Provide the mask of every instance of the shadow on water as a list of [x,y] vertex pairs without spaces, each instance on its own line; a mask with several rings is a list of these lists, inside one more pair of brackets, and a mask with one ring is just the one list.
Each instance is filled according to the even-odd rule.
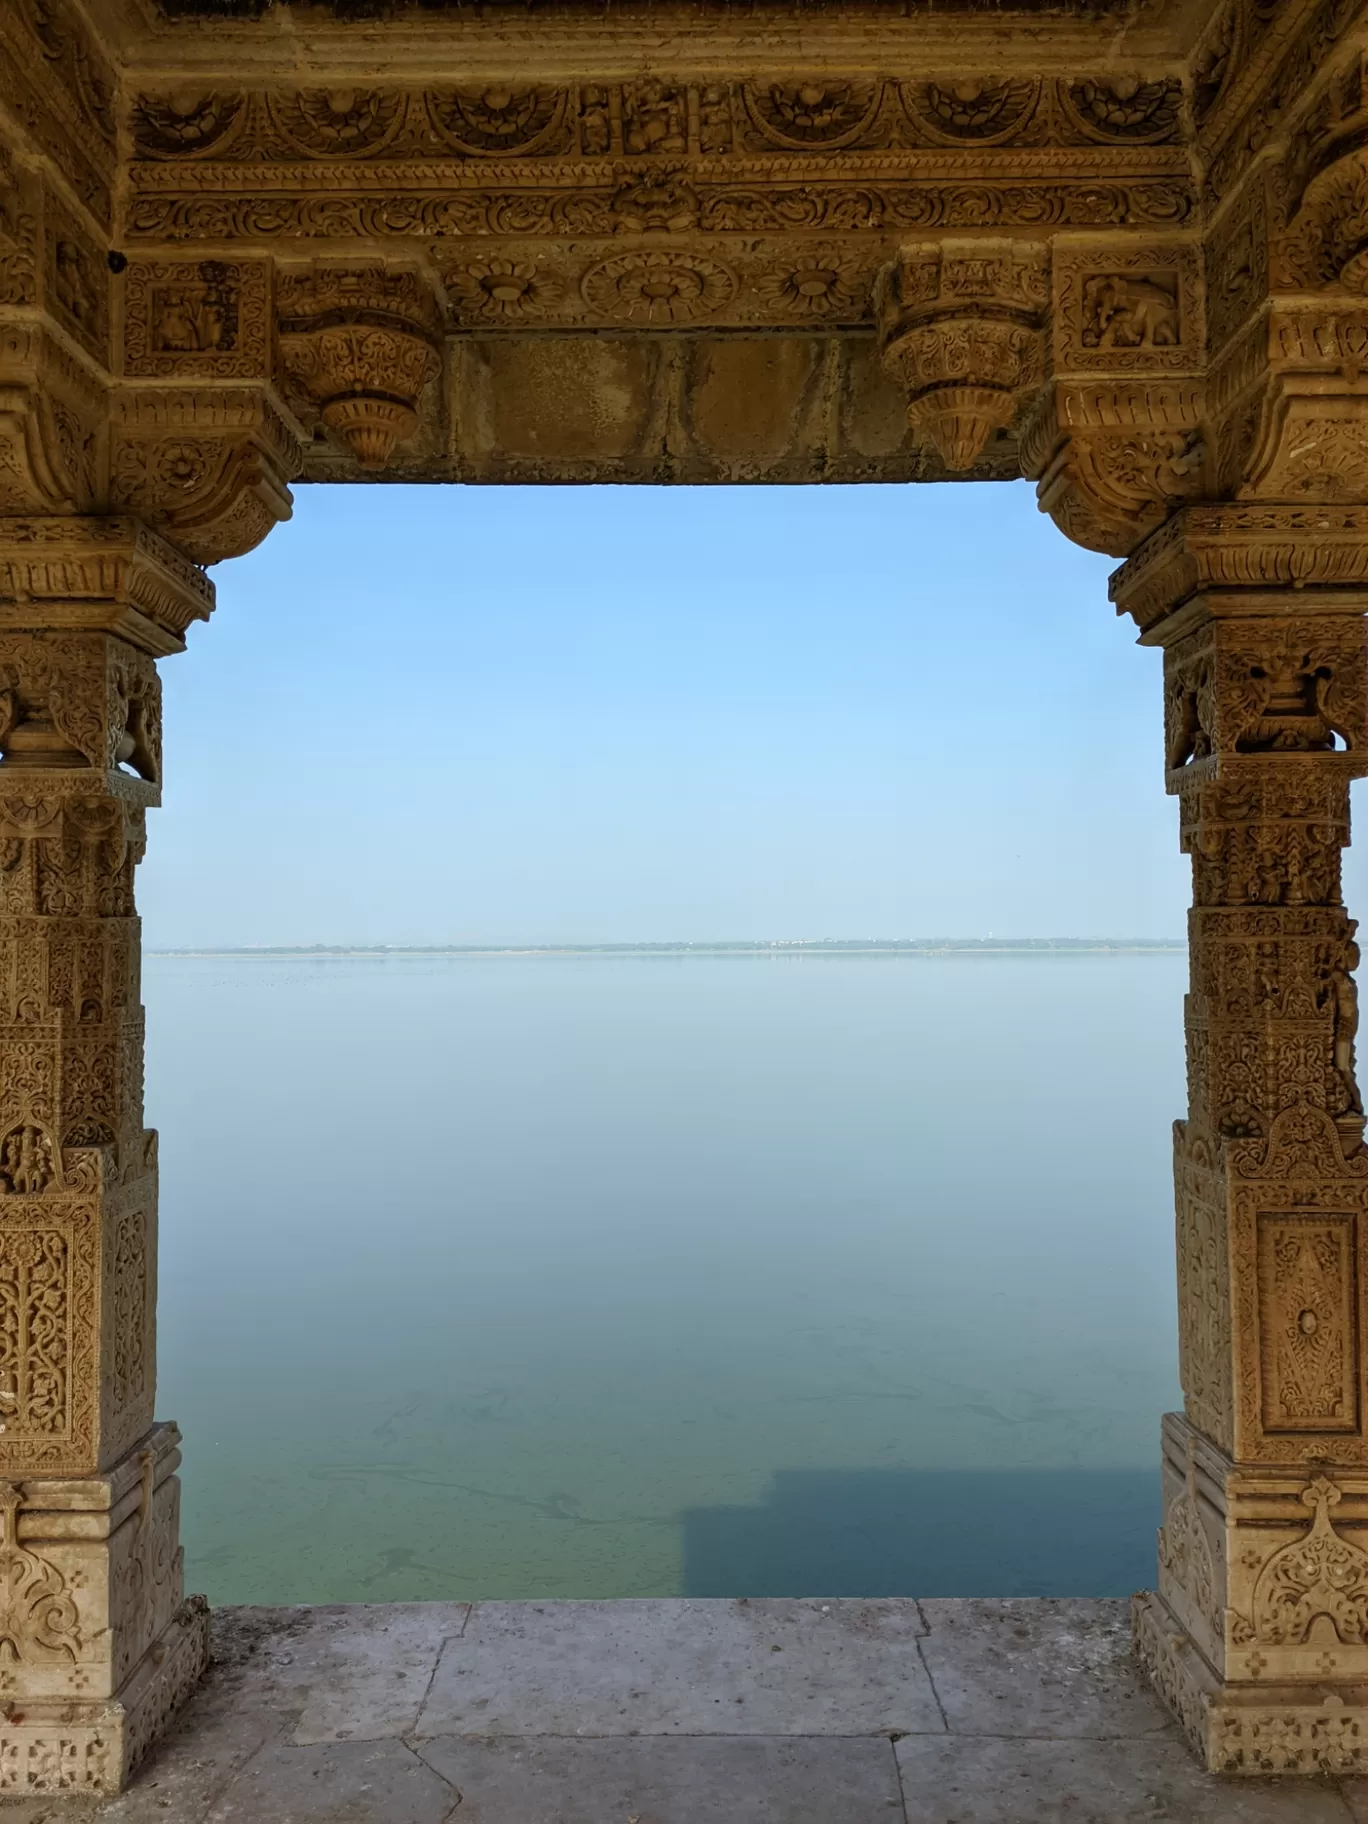
[[872,1470],[796,1470],[775,1472],[770,1498],[758,1506],[693,1508],[683,1512],[683,1593],[692,1596],[1124,1596],[1153,1583],[1160,1496],[1158,1470],[1098,1469],[942,1471]]

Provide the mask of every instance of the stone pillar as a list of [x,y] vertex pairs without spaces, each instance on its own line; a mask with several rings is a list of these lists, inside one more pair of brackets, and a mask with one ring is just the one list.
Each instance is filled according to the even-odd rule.
[[1186,1410],[1163,1420],[1163,1510],[1157,1590],[1135,1599],[1135,1635],[1140,1658],[1212,1771],[1248,1773],[1368,1770],[1368,1439],[1364,1371],[1368,1318],[1368,1153],[1353,1051],[1357,1024],[1355,924],[1342,906],[1340,852],[1349,839],[1349,782],[1368,771],[1367,510],[1257,506],[1191,506],[1149,538],[1114,578],[1113,596],[1165,653],[1166,768],[1194,878],[1186,1020],[1189,1112],[1174,1128],[1181,1371]]
[[157,1185],[156,1135],[143,1127],[140,938],[132,880],[143,851],[145,811],[160,801],[160,700],[154,658],[180,649],[188,621],[208,615],[213,593],[201,570],[130,518],[0,519],[0,1793],[115,1791],[202,1671],[207,1653],[207,1610],[201,1598],[184,1599],[178,1529],[178,1429],[154,1420]]

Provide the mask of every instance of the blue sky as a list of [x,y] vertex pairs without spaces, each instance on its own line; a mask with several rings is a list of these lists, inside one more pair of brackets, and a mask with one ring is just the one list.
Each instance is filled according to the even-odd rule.
[[844,936],[1181,935],[1189,882],[1162,776],[1160,654],[1141,648],[1105,598],[1111,560],[1072,547],[1038,511],[1026,484],[903,487],[665,489],[300,487],[294,517],[251,555],[215,569],[219,608],[182,656],[165,662],[167,774],[164,809],[153,815],[140,896],[150,946],[333,942],[528,942]]

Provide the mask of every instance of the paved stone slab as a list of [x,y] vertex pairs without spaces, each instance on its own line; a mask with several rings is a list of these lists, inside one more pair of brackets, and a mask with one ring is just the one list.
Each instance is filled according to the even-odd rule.
[[929,1630],[921,1648],[951,1733],[1072,1738],[1146,1735],[1165,1731],[1171,1725],[1168,1713],[1142,1677],[1131,1653],[1128,1605],[1122,1601],[1024,1599],[934,1599],[920,1605]]
[[418,1751],[462,1793],[456,1824],[650,1824],[904,1824],[897,1769],[890,1743],[882,1739],[730,1737],[654,1737],[574,1741],[505,1739],[481,1742],[456,1737],[422,1742]]
[[291,1738],[297,1745],[339,1740],[375,1740],[412,1733],[444,1645],[467,1626],[470,1604],[415,1604],[330,1606],[307,1611],[309,1624],[292,1635],[287,1645],[263,1658],[262,1675],[302,1700],[302,1709]]
[[401,1741],[302,1745],[284,1745],[266,1749],[239,1775],[209,1813],[207,1824],[445,1824],[459,1806],[459,1793]]
[[1143,1738],[1076,1741],[947,1737],[903,1739],[896,1747],[908,1824],[1350,1824],[1344,1796],[1330,1783],[1220,1780],[1205,1775],[1177,1733]]
[[[0,1824],[1028,1824],[1368,1824],[1368,1782],[1218,1780],[1204,1774],[1130,1662],[1124,1604],[1075,1601],[936,1601],[902,1602],[663,1601],[228,1609],[215,1617],[215,1665],[191,1704],[124,1796],[104,1803],[76,1799],[0,1800]],[[419,1682],[435,1662],[430,1699],[406,1740]],[[920,1657],[924,1652],[941,1690],[949,1734]],[[375,1741],[342,1734],[349,1728],[380,1731]]]
[[445,1648],[418,1724],[417,1736],[694,1734],[725,1735],[863,1735],[943,1729],[940,1712],[916,1646],[922,1626],[914,1604],[903,1601],[839,1602],[706,1599],[477,1604],[463,1635]]

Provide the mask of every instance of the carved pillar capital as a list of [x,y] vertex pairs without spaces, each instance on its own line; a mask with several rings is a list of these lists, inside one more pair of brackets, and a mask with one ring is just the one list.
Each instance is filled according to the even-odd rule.
[[949,241],[905,245],[879,279],[877,298],[880,344],[885,362],[907,388],[909,424],[931,440],[951,471],[969,470],[994,435],[1012,424],[1022,400],[1040,385],[1044,375],[1043,323],[1049,295],[1047,250],[1014,241]]
[[109,633],[156,657],[182,651],[186,630],[194,621],[208,619],[214,604],[214,584],[182,550],[130,515],[51,515],[0,518],[0,630],[20,630],[85,628]]

